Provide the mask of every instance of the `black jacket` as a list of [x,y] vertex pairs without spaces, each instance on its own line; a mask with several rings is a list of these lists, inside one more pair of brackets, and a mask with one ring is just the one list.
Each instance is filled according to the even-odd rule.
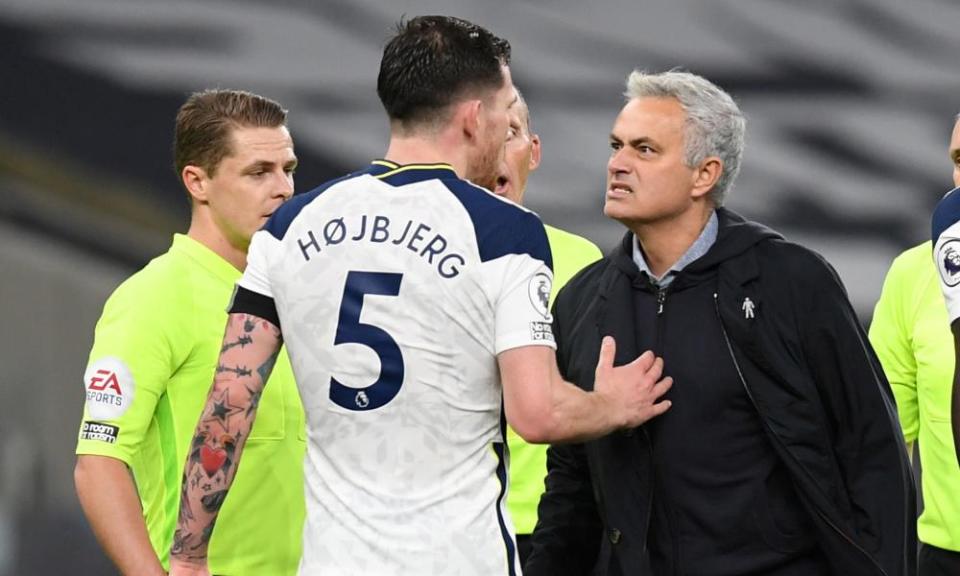
[[[890,388],[835,272],[821,257],[766,228],[719,208],[720,234],[711,250],[684,270],[717,268],[715,306],[732,359],[776,453],[786,466],[815,528],[818,543],[837,576],[911,576],[916,574],[916,490],[897,420]],[[552,446],[548,452],[548,474],[533,538],[533,551],[524,571],[527,576],[598,575],[649,575],[646,545],[651,509],[651,458],[649,438],[642,426],[586,443]],[[559,294],[554,309],[558,364],[565,378],[591,391],[602,335],[613,335],[617,342],[616,364],[625,364],[637,356],[632,289],[632,240],[630,232],[611,255],[581,271]],[[746,319],[742,305],[747,297],[754,303],[754,318]]]

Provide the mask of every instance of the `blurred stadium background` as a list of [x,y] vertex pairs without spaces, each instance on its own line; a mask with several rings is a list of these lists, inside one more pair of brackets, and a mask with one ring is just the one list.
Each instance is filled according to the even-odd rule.
[[676,0],[669,2],[542,0],[489,1],[254,0],[0,0],[0,326],[0,574],[113,574],[84,522],[72,488],[73,450],[82,403],[82,377],[95,323],[105,298],[121,280],[167,247],[172,233],[187,228],[188,206],[169,165],[174,112],[190,91],[212,86],[244,88],[275,98],[291,110],[290,121],[301,163],[296,185],[301,192],[384,154],[388,127],[375,95],[375,80],[382,43],[401,14],[446,13],[472,19],[510,40],[514,48],[513,76],[531,105],[534,126],[544,140],[544,161],[526,197],[546,221],[585,235],[607,249],[619,239],[622,229],[601,216],[608,131],[620,105],[623,79],[633,67],[656,71],[677,67],[703,74],[734,94],[749,118],[746,159],[728,205],[823,253],[837,267],[864,322],[868,321],[888,265],[899,251],[927,237],[929,211],[951,182],[946,148],[960,93],[960,5],[950,0],[807,0]]

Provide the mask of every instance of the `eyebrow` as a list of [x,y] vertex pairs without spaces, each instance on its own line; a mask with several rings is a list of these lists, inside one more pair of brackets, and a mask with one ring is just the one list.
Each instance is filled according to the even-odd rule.
[[[626,142],[631,147],[635,147],[642,144],[646,144],[657,145],[657,142],[651,138],[646,136],[635,138]],[[623,143],[623,140],[614,134],[612,132],[609,137],[610,141],[618,143]]]
[[[276,165],[276,163],[268,160],[255,160],[248,165],[245,169],[247,171],[264,170],[268,170],[272,168]],[[296,168],[298,165],[298,159],[294,158],[282,164],[284,168]]]

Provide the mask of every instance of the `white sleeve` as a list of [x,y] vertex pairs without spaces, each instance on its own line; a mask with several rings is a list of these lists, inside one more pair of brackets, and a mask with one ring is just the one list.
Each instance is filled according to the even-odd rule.
[[552,319],[549,309],[549,299],[552,287],[553,273],[545,263],[526,254],[509,254],[483,264],[498,292],[494,294],[495,318],[495,354],[514,348],[531,345],[540,345],[556,348],[552,331]]
[[244,288],[270,298],[274,298],[274,292],[270,282],[269,263],[274,253],[280,249],[280,242],[269,232],[265,230],[259,230],[253,236],[248,251],[246,268],[238,284]]

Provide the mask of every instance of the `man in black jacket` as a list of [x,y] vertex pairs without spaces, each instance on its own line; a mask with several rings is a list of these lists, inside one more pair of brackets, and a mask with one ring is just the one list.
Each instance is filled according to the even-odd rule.
[[627,101],[612,129],[605,214],[629,228],[618,250],[580,273],[559,294],[554,310],[559,365],[565,378],[590,391],[602,336],[616,337],[618,364],[649,348],[664,358],[665,372],[674,378],[670,411],[636,429],[584,443],[552,446],[548,454],[547,491],[541,500],[527,576],[632,575],[908,576],[916,573],[915,490],[888,385],[835,272],[820,256],[721,206],[739,170],[745,121],[731,97],[702,77],[678,71],[651,75],[635,72],[627,79]]

